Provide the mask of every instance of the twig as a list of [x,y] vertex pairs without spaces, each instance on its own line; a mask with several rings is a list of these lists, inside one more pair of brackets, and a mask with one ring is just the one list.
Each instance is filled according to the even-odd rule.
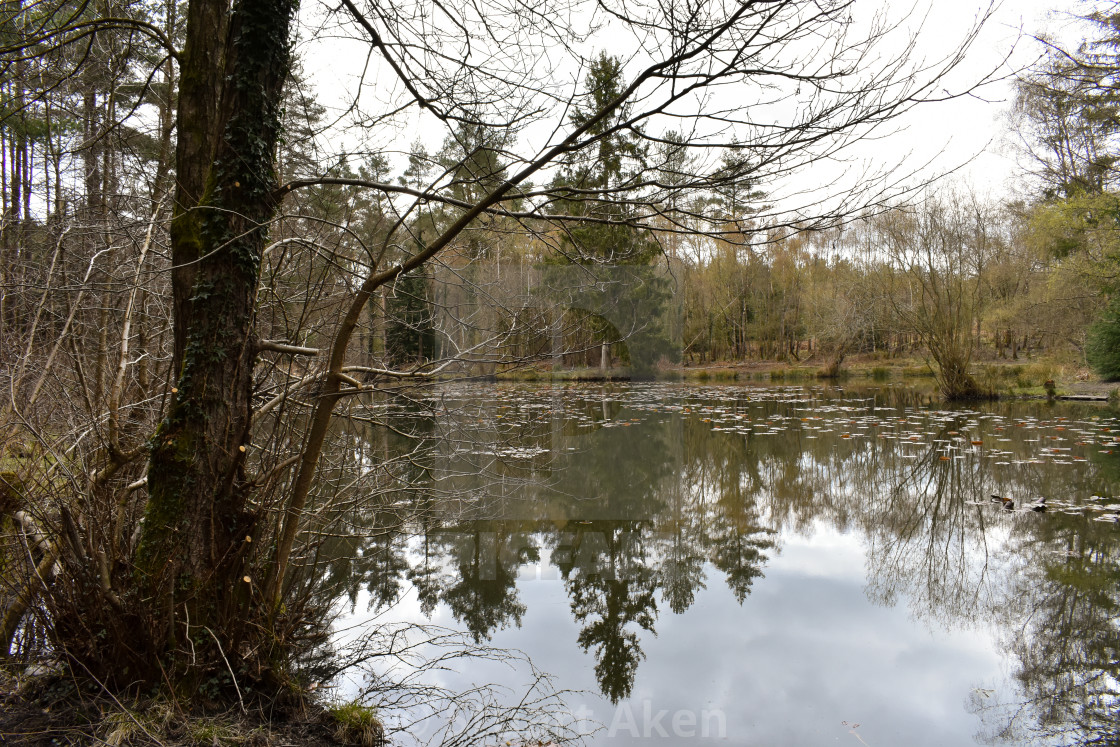
[[208,628],[204,628],[211,636],[214,640],[231,676],[231,678],[238,696],[240,707],[243,714],[248,713],[243,700],[242,695],[231,666],[226,657],[218,639],[214,633]]

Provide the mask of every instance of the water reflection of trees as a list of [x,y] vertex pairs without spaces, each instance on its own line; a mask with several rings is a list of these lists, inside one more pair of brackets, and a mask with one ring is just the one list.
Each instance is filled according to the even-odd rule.
[[704,584],[703,563],[708,562],[724,573],[726,583],[740,605],[744,602],[755,579],[761,577],[767,550],[775,547],[769,518],[763,516],[764,506],[758,500],[768,482],[758,460],[749,457],[747,440],[731,438],[715,438],[704,422],[688,420],[682,424],[683,446],[678,481],[673,492],[673,514],[662,521],[662,536],[667,537],[671,545],[663,572],[667,588],[674,588],[666,596],[674,612],[681,613],[690,606],[698,589]]
[[616,520],[590,521],[571,534],[562,533],[555,548],[574,619],[582,625],[577,641],[582,650],[593,652],[596,660],[594,671],[603,693],[616,703],[631,692],[639,663],[643,658],[638,629],[653,633],[657,609],[655,597],[658,579],[645,556],[648,534],[640,524]]
[[[404,401],[358,428],[338,433],[337,481],[356,496],[343,521],[334,521],[314,551],[331,559],[323,588],[356,601],[364,589],[371,604],[388,605],[410,584],[428,615],[442,602],[478,641],[519,622],[526,609],[517,592],[517,575],[525,564],[547,562],[562,579],[579,632],[575,644],[594,657],[599,686],[613,701],[630,694],[642,659],[642,636],[654,633],[660,606],[677,615],[688,610],[716,572],[741,605],[780,543],[780,532],[811,532],[820,524],[861,535],[867,547],[867,594],[877,604],[906,601],[916,616],[944,626],[991,624],[1006,633],[1003,643],[1016,663],[1017,695],[1001,694],[1001,707],[976,696],[987,739],[1036,731],[1070,743],[1116,743],[1119,589],[1115,528],[1077,516],[1002,511],[987,496],[1076,501],[1120,480],[1120,470],[1112,460],[1070,472],[1031,462],[1038,448],[1020,439],[998,440],[1021,419],[1037,418],[1037,410],[1004,406],[1001,421],[982,411],[936,411],[925,395],[890,390],[861,401],[820,392],[766,398],[714,388],[634,397],[619,390],[578,387],[493,397],[434,393]],[[720,417],[752,425],[748,430],[713,430]],[[354,479],[353,466],[376,461],[380,468]]]
[[977,698],[972,705],[984,723],[983,737],[992,744],[1037,735],[1064,744],[1120,744],[1120,567],[1115,526],[1086,520],[1082,517],[1057,515],[1014,532],[1006,551],[1017,560],[999,599],[989,612],[1007,621],[1002,643],[1018,663],[1015,677],[1021,690],[1015,697],[989,703]]
[[523,563],[539,561],[539,553],[532,541],[483,522],[472,522],[464,526],[450,527],[445,534],[445,546],[454,566],[453,582],[441,590],[440,597],[458,621],[464,624],[477,642],[489,638],[496,629],[519,624],[527,607],[519,600],[516,585],[518,570]]

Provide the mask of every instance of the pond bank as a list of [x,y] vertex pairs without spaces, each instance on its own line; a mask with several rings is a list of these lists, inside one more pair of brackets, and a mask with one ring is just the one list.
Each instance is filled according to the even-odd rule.
[[[699,383],[752,382],[771,383],[803,383],[817,381],[850,381],[869,380],[877,383],[902,382],[912,385],[933,381],[933,371],[924,360],[917,358],[884,359],[876,357],[855,356],[846,361],[839,377],[826,376],[826,362],[812,358],[793,364],[771,361],[719,362],[703,365],[668,366],[657,369],[650,378],[657,380],[681,380]],[[1047,399],[1078,401],[1108,401],[1118,390],[1117,383],[1101,381],[1086,368],[1067,361],[997,359],[974,362],[971,372],[984,389],[994,391],[1002,398]],[[605,370],[594,368],[564,369],[526,368],[498,373],[485,378],[490,380],[521,382],[596,382],[629,381],[632,377],[629,368],[617,367]],[[1053,396],[1046,390],[1048,380],[1054,383]]]
[[89,684],[83,686],[61,676],[16,677],[0,668],[0,744],[16,747],[55,747],[62,745],[110,744],[137,747],[190,747],[235,744],[250,747],[338,747],[342,745],[381,745],[381,740],[362,740],[359,735],[348,733],[328,709],[315,702],[308,702],[296,712],[284,716],[252,710],[244,714],[234,710],[223,713],[200,715],[187,712],[181,705],[162,698],[127,701],[127,705]]

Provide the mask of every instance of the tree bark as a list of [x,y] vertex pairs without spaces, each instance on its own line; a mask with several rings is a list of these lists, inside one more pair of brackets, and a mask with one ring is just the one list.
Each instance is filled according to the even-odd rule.
[[[163,613],[149,616],[151,641],[165,669],[176,664],[177,639],[181,632],[194,631],[193,647],[209,646],[207,628],[222,638],[219,645],[227,651],[236,650],[251,626],[241,623],[253,586],[242,580],[242,559],[256,520],[246,511],[245,454],[249,440],[251,383],[256,352],[253,330],[261,255],[276,206],[275,150],[280,129],[280,96],[289,68],[289,38],[296,0],[238,0],[231,13],[225,52],[210,42],[224,23],[224,2],[212,0],[191,1],[179,113],[177,214],[172,231],[172,252],[177,268],[173,283],[177,382],[169,412],[153,438],[148,473],[149,499],[136,559],[138,581],[148,606],[158,605]],[[211,152],[204,171],[196,158]]]
[[[187,319],[197,269],[194,263],[203,253],[199,236],[200,215],[193,210],[202,202],[208,176],[221,133],[218,113],[225,77],[230,0],[190,0],[187,9],[185,44],[181,54],[178,107],[176,122],[176,193],[171,227],[173,311],[176,320]],[[177,322],[174,326],[173,369],[176,376],[182,371],[188,326]]]

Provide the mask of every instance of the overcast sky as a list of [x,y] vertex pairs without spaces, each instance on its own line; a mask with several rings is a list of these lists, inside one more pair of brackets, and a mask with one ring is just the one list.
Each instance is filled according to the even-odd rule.
[[[1015,153],[1007,135],[1007,118],[1013,93],[1011,70],[1026,65],[1038,55],[1039,46],[1029,36],[1043,31],[1074,39],[1080,34],[1068,14],[1085,4],[1076,0],[1005,0],[973,46],[967,64],[946,84],[957,93],[972,80],[990,73],[1004,80],[986,86],[971,95],[948,102],[924,105],[897,121],[893,132],[853,150],[844,165],[815,164],[811,170],[798,175],[794,191],[841,183],[845,173],[859,173],[861,169],[896,170],[901,174],[918,171],[915,180],[956,169],[956,180],[998,197],[1024,187],[1015,167]],[[300,47],[306,70],[317,87],[321,103],[335,112],[354,88],[354,82],[364,69],[368,80],[393,80],[391,72],[367,68],[363,47],[331,37]],[[917,0],[910,24],[922,22],[918,53],[928,61],[950,51],[987,3],[980,0]],[[404,166],[404,151],[419,136],[431,151],[437,150],[445,134],[437,122],[414,118],[400,121],[396,127],[380,127],[371,148],[397,154],[391,160],[397,174]],[[885,7],[890,14],[903,14],[908,5],[889,0],[858,0],[857,11],[868,12]]]
[[[1015,153],[1007,133],[1008,117],[1013,91],[1013,83],[1009,80],[986,87],[974,97],[923,107],[905,121],[907,128],[885,151],[891,153],[906,153],[911,146],[919,153],[939,156],[939,162],[944,169],[966,163],[961,179],[998,193],[1020,186],[1015,165]],[[1006,0],[998,10],[994,23],[990,23],[972,54],[969,70],[991,70],[1014,47],[1011,68],[1028,64],[1038,56],[1040,46],[1029,36],[1044,32],[1071,40],[1079,39],[1079,26],[1070,14],[1085,4],[1074,0]],[[931,5],[931,15],[924,34],[931,47],[960,33],[960,27],[976,14],[981,4],[975,0],[942,0]]]

